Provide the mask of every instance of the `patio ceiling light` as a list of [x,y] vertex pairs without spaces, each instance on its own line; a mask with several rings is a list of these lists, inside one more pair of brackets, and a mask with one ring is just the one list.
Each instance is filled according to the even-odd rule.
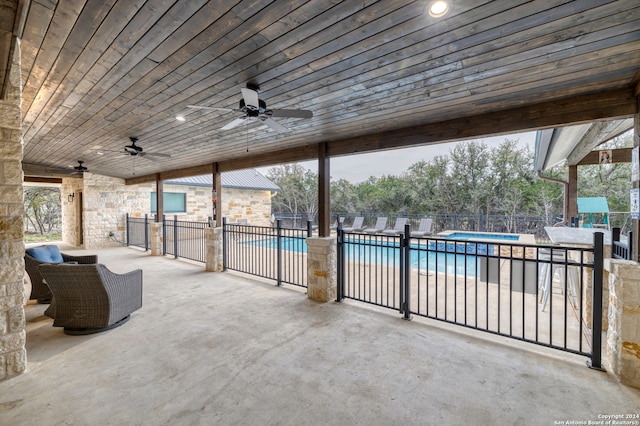
[[180,115],[176,115],[178,116],[175,116],[175,118],[177,121],[181,121],[182,122],[186,121],[185,117]]
[[436,18],[440,18],[447,14],[450,8],[448,1],[438,0],[436,1],[430,1],[428,11],[430,16]]

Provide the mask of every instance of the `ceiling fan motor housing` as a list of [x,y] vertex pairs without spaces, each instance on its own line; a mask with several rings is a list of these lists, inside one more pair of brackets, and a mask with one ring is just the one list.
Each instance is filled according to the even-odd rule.
[[239,104],[239,109],[245,112],[248,117],[257,117],[261,114],[264,114],[266,111],[266,102],[260,99],[259,100],[259,107],[260,108],[256,109],[252,106],[246,106],[244,99],[240,99]]

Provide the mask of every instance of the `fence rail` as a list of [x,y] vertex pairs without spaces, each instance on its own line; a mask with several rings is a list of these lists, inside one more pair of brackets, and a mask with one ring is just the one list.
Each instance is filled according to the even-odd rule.
[[280,285],[284,283],[303,287],[307,287],[307,249],[306,238],[312,235],[311,223],[307,223],[307,229],[297,229],[283,228],[281,221],[277,220],[275,228],[235,224],[228,224],[223,217],[223,262],[224,268],[274,280]]
[[176,216],[172,219],[163,218],[163,255],[172,255],[176,258],[180,257],[201,262],[206,262],[206,245],[205,230],[208,226],[208,223],[202,222],[178,221]]
[[142,218],[132,217],[126,214],[126,232],[125,239],[127,246],[134,246],[149,250],[149,243],[150,227],[148,215],[146,215]]
[[[407,225],[404,233],[397,236],[368,235],[338,231],[338,299],[348,298],[397,310],[406,318],[417,315],[591,357],[596,360],[600,354],[599,333],[591,333],[591,322],[595,328],[596,318],[602,315],[591,295],[592,286],[603,284],[592,278],[593,271],[602,271],[602,254],[592,248],[573,248],[550,245],[526,245],[495,241],[457,241],[438,238],[406,238],[410,229]],[[587,306],[592,307],[593,317],[587,318]]]

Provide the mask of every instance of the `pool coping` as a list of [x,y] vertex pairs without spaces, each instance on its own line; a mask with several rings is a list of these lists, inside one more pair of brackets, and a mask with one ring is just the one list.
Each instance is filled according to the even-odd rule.
[[451,241],[475,241],[490,242],[496,244],[513,244],[536,245],[535,234],[521,234],[511,233],[489,232],[464,231],[458,230],[447,230],[437,234],[437,236],[448,239],[450,235],[455,233],[474,234],[483,235],[490,234],[502,236],[518,236],[518,240],[495,240],[484,238],[471,238],[464,240],[459,240],[451,239]]

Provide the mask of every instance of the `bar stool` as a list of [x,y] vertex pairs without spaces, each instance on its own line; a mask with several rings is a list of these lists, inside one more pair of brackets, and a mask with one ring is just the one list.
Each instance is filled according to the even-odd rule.
[[[560,272],[560,290],[562,295],[563,291],[565,274],[566,255],[566,249],[539,249],[539,260],[544,262],[539,263],[539,282],[538,287],[540,295],[540,303],[542,303],[542,310],[544,313],[549,296],[552,292],[553,282],[556,272]],[[577,267],[573,266],[568,266],[567,275],[569,279],[569,294],[573,299],[574,304],[577,294],[576,290],[577,274]]]

